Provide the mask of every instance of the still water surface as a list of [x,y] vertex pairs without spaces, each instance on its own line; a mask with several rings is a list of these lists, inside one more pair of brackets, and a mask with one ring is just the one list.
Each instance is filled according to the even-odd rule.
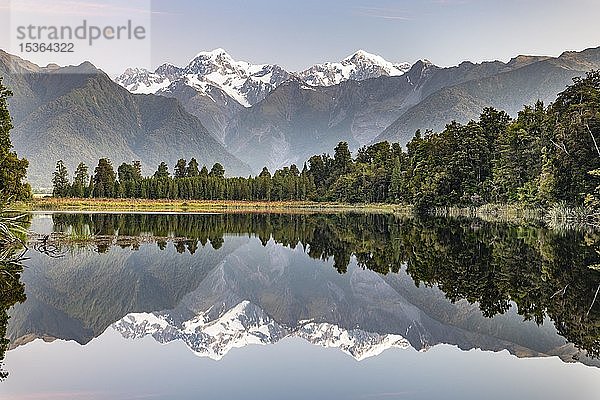
[[28,300],[11,308],[6,336],[11,342],[2,368],[10,374],[0,385],[1,399],[171,399],[212,398],[303,399],[309,398],[384,399],[597,399],[600,391],[600,299],[596,299],[600,281],[599,262],[600,236],[592,232],[554,232],[538,227],[455,219],[416,220],[384,215],[346,213],[333,215],[225,214],[38,214],[33,217],[30,228],[41,235],[33,239],[21,280]]

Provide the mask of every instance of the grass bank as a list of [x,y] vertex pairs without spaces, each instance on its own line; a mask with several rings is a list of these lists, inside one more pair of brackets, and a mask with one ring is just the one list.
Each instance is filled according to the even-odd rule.
[[15,204],[15,208],[22,211],[52,211],[107,212],[237,212],[270,212],[274,213],[291,212],[344,212],[348,211],[361,212],[396,213],[410,213],[413,209],[409,206],[384,204],[351,204],[291,201],[287,202],[243,201],[221,201],[173,200],[123,199],[94,199],[60,198],[46,197],[48,198],[36,198],[26,203]]
[[[353,204],[318,202],[284,201],[268,201],[174,200],[125,199],[92,199],[43,197],[34,199],[28,202],[13,204],[12,208],[22,212],[31,211],[96,212],[153,212],[212,213],[325,213],[360,212],[396,214],[404,216],[413,216],[413,207],[409,205],[379,204]],[[499,204],[487,204],[477,207],[437,207],[430,211],[433,216],[454,218],[463,217],[477,219],[489,222],[503,222],[517,224],[526,224],[545,225],[552,229],[600,229],[600,214],[581,208],[572,208],[562,205],[555,205],[545,208],[534,208],[521,205]]]
[[432,215],[440,217],[458,217],[475,218],[490,222],[523,223],[540,223],[545,221],[547,216],[547,210],[540,208],[534,208],[521,205],[507,204],[487,204],[476,207],[438,207],[432,210]]

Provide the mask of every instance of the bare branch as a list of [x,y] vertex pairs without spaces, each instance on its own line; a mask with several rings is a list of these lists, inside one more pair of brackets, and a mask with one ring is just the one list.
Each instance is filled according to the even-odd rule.
[[597,143],[595,138],[592,132],[587,123],[584,124],[587,129],[589,133],[592,138],[594,145],[599,156],[600,158],[600,150]]
[[553,141],[555,140],[550,139],[551,142],[559,149],[563,151],[568,155],[570,155],[569,154],[564,143],[560,143],[562,144],[560,145]]
[[588,310],[586,314],[586,318],[588,316],[592,308],[596,301],[598,294],[600,290],[600,285],[599,285],[596,291],[593,301]]

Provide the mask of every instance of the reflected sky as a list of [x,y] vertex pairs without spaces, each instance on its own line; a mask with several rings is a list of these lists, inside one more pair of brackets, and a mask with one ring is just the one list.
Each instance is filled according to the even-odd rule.
[[111,329],[84,347],[72,342],[45,343],[38,341],[9,353],[6,361],[16,371],[28,371],[15,374],[0,386],[0,394],[4,400],[81,399],[196,399],[200,398],[239,399],[303,399],[320,398],[343,399],[488,399],[492,400],[517,399],[541,400],[573,398],[580,400],[597,399],[600,384],[598,369],[580,364],[565,364],[557,358],[533,359],[517,359],[506,352],[494,353],[476,350],[464,352],[450,346],[438,346],[426,352],[418,352],[412,349],[392,349],[377,357],[360,362],[338,351],[311,345],[299,339],[286,339],[272,346],[250,346],[234,350],[221,361],[195,357],[180,341],[162,345],[148,337],[137,341],[124,339]]
[[587,266],[596,262],[598,237],[593,233],[554,233],[540,228],[455,220],[419,221],[384,215],[96,215],[36,215],[30,227],[38,233],[54,233],[48,242],[63,256],[55,258],[33,250],[22,278],[28,300],[11,308],[7,337],[12,341],[3,366],[11,374],[0,386],[1,399],[167,399],[208,398],[481,399],[525,399],[594,398],[600,386],[598,360],[587,357],[564,337],[569,337],[596,352],[598,341],[595,329],[599,309],[592,301],[599,273]]

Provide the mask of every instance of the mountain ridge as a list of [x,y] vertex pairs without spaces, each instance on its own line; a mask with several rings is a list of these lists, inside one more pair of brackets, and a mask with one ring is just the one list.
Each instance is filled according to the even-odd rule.
[[188,113],[176,99],[152,95],[135,95],[115,83],[103,72],[87,62],[76,66],[60,67],[51,69],[40,67],[0,51],[0,73],[4,78],[4,84],[14,92],[9,101],[9,108],[13,121],[12,141],[17,152],[29,160],[28,180],[35,187],[50,187],[51,174],[57,160],[62,159],[71,171],[81,162],[85,162],[92,172],[99,158],[111,158],[115,170],[120,163],[141,160],[144,174],[151,174],[162,160],[172,165],[180,158],[197,158],[199,163],[210,165],[215,162],[221,162],[232,174],[244,174],[249,171],[248,167],[225,149],[207,130],[196,117]]

